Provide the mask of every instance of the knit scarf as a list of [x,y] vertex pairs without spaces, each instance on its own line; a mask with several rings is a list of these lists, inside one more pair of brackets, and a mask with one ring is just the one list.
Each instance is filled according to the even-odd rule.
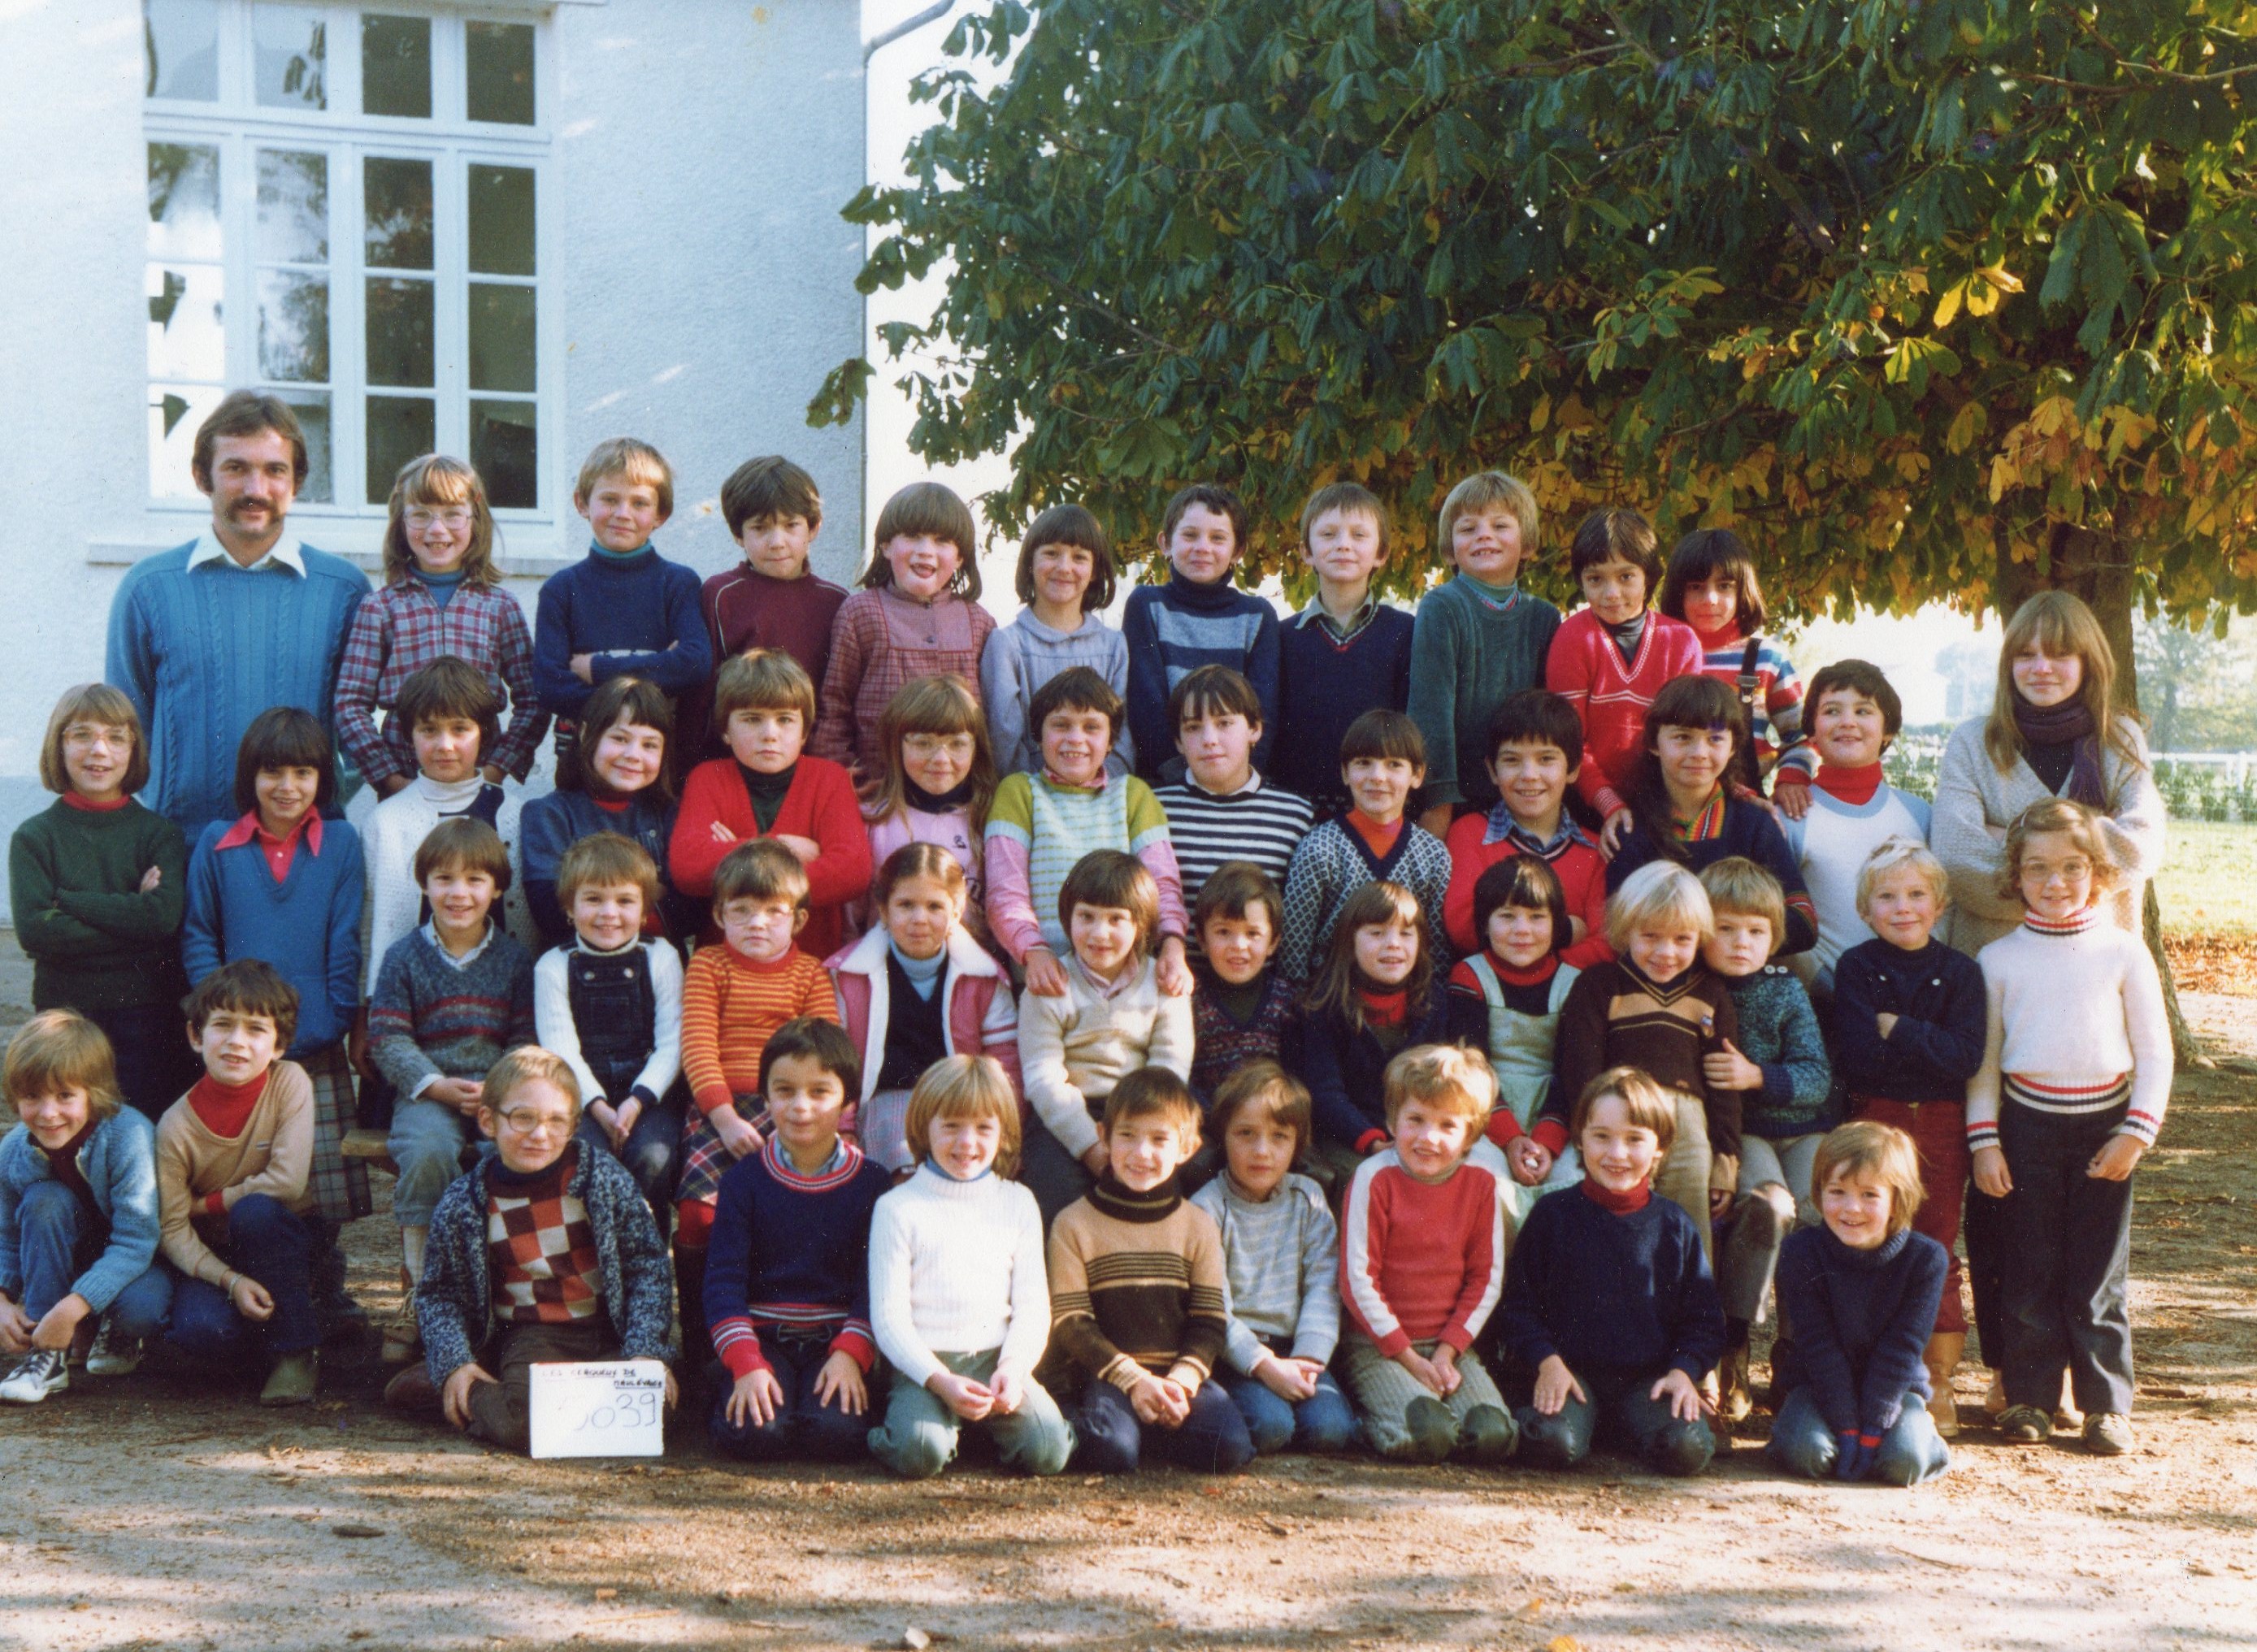
[[2089,709],[2078,699],[2046,708],[2034,707],[2018,693],[2013,697],[2013,710],[2017,728],[2024,742],[2034,745],[2073,745],[2073,760],[2068,781],[2060,796],[2101,811],[2108,808],[2097,727]]
[[1390,990],[1380,990],[1359,985],[1355,990],[1365,1025],[1377,1034],[1401,1029],[1406,1025],[1408,1014],[1407,988],[1398,987]]
[[1645,1207],[1652,1198],[1651,1178],[1642,1181],[1633,1189],[1621,1192],[1607,1189],[1587,1174],[1579,1185],[1584,1196],[1610,1212],[1620,1215],[1632,1213]]
[[1880,763],[1853,766],[1829,764],[1821,767],[1814,782],[1817,788],[1849,805],[1861,806],[1870,801],[1882,784],[1883,766]]

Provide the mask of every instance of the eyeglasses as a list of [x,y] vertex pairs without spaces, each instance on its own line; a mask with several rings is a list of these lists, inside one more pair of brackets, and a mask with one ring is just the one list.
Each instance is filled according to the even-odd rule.
[[474,512],[470,507],[457,506],[436,510],[422,507],[411,507],[405,513],[405,519],[411,527],[421,530],[438,524],[457,530],[467,528],[473,519]]
[[528,1135],[541,1132],[565,1133],[573,1127],[573,1121],[566,1115],[521,1110],[514,1110],[498,1115],[500,1123],[514,1133]]

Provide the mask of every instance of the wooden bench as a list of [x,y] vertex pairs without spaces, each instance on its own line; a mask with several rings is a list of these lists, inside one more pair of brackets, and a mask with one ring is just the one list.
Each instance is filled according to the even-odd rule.
[[381,1130],[357,1128],[346,1133],[341,1145],[342,1156],[347,1162],[361,1162],[379,1167],[396,1175],[398,1168],[389,1154],[387,1133]]

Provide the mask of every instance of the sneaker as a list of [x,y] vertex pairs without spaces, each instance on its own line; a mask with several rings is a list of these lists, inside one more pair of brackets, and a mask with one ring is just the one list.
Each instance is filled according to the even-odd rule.
[[142,1363],[145,1352],[145,1339],[117,1331],[114,1319],[104,1317],[88,1356],[85,1368],[88,1375],[98,1377],[122,1377],[133,1373]]
[[2010,1406],[1999,1418],[1999,1426],[2002,1437],[2011,1444],[2038,1444],[2048,1439],[2053,1430],[2053,1417],[2041,1408],[2027,1405]]
[[2135,1447],[2135,1438],[2127,1415],[2115,1413],[2094,1413],[2088,1415],[2083,1429],[2083,1445],[2087,1451],[2096,1455],[2114,1457],[2127,1454]]
[[276,1361],[259,1395],[258,1403],[265,1408],[308,1404],[316,1395],[319,1371],[318,1349],[301,1351],[282,1355]]
[[22,1357],[0,1382],[0,1401],[26,1404],[36,1403],[68,1387],[67,1359],[63,1352],[35,1349]]

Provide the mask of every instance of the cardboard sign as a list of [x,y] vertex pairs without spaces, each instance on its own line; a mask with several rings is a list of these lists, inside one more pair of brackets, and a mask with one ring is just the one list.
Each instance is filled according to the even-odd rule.
[[656,1359],[636,1359],[608,1362],[541,1363],[530,1366],[530,1455],[534,1458],[662,1456],[665,1405],[665,1366]]

